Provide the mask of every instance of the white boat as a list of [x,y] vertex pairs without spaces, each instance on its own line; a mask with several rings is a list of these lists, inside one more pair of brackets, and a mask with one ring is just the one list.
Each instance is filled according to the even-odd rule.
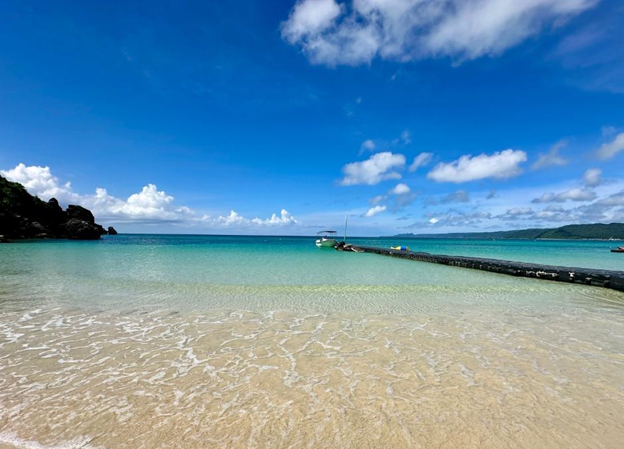
[[328,247],[332,248],[336,246],[338,242],[334,237],[337,232],[331,230],[322,231],[317,233],[317,239],[315,243],[317,247],[321,247],[323,248]]

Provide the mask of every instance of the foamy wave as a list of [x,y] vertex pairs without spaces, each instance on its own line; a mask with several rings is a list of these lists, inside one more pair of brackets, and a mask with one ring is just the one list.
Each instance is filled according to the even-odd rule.
[[84,437],[75,439],[71,441],[63,442],[51,445],[44,445],[36,441],[19,438],[15,432],[0,432],[0,443],[15,447],[21,449],[105,449],[105,446],[94,446],[90,444],[93,438]]

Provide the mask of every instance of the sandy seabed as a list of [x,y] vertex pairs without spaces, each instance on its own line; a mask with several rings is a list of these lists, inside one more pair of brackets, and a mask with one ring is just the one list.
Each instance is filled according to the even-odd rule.
[[261,313],[227,310],[204,312],[102,312],[57,308],[0,312],[0,447],[49,448],[267,448],[378,448],[573,448],[610,449],[621,447],[624,439],[624,321],[621,313],[521,313],[492,309],[466,309],[451,313],[402,315],[382,314],[310,314],[281,311]]

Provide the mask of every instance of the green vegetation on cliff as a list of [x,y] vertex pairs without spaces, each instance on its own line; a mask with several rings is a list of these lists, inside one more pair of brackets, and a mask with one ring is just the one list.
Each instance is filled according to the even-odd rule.
[[569,225],[556,228],[536,228],[519,230],[488,232],[462,233],[432,234],[400,234],[394,237],[409,238],[450,238],[473,239],[554,239],[577,240],[587,239],[602,240],[616,239],[617,240],[624,240],[624,223],[620,223],[602,224],[599,223],[595,224],[589,224]]

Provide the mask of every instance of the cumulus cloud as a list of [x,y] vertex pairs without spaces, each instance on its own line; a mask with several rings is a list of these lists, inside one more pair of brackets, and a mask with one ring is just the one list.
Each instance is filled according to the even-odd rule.
[[292,44],[300,46],[312,63],[332,66],[368,64],[376,57],[390,60],[407,61],[429,57],[450,57],[458,61],[474,59],[486,55],[495,56],[537,34],[546,27],[555,24],[560,25],[565,19],[579,14],[597,4],[598,0],[534,0],[528,1],[506,0],[355,0],[339,3],[334,0],[298,0],[281,29],[283,38]]
[[249,219],[233,210],[226,216],[219,216],[215,219],[211,221],[210,217],[205,217],[204,220],[211,224],[229,228],[247,228],[251,226],[258,227],[274,226],[293,225],[299,224],[299,221],[286,210],[282,209],[279,215],[274,213],[270,218],[265,219],[257,218]]
[[207,215],[200,215],[189,207],[176,205],[174,197],[161,190],[154,184],[149,184],[143,187],[140,192],[135,193],[124,199],[110,195],[105,188],[96,188],[95,193],[83,195],[73,191],[70,183],[62,183],[51,171],[49,167],[29,166],[21,163],[11,170],[0,170],[0,174],[9,180],[21,183],[28,192],[46,201],[54,196],[62,205],[78,204],[90,209],[98,220],[116,223],[160,223],[164,222],[216,227],[252,226],[279,226],[299,224],[297,220],[283,208],[279,215],[275,214],[266,219],[248,219],[233,211],[227,216],[220,216],[214,219]]
[[369,185],[374,185],[386,180],[393,179],[400,179],[401,175],[395,170],[402,169],[405,165],[405,156],[388,152],[383,152],[372,155],[368,160],[350,163],[345,165],[342,170],[345,176],[341,181],[341,185],[346,186],[362,184]]
[[35,166],[27,166],[20,162],[17,166],[9,170],[0,170],[0,174],[10,181],[17,182],[23,185],[29,193],[45,200],[54,197],[63,203],[67,203],[71,201],[75,201],[79,198],[73,191],[69,182],[62,184],[56,176],[53,176],[49,167]]
[[384,205],[378,205],[369,209],[368,211],[361,215],[361,217],[365,218],[369,218],[374,216],[382,212],[386,211],[387,207]]
[[610,142],[604,143],[601,147],[597,152],[598,158],[604,160],[609,159],[615,156],[622,151],[624,151],[624,133],[620,133]]
[[522,172],[520,165],[528,159],[525,151],[508,149],[501,152],[496,152],[491,155],[483,154],[474,157],[470,155],[464,155],[457,160],[450,163],[441,163],[437,165],[428,173],[427,177],[438,182],[449,182],[460,183],[489,178],[500,179],[510,178],[519,174]]
[[583,178],[584,183],[588,187],[596,187],[603,183],[601,178],[602,170],[595,168],[593,169],[589,169],[584,173]]
[[562,157],[559,153],[560,149],[566,146],[566,142],[559,142],[551,147],[548,153],[541,153],[538,158],[536,162],[532,164],[532,169],[536,170],[552,166],[562,166],[567,164],[568,160]]
[[592,201],[597,197],[596,193],[590,190],[586,189],[577,188],[573,188],[566,191],[557,194],[553,193],[546,193],[539,197],[531,201],[534,203],[546,203],[557,202],[562,203],[568,201],[568,200],[577,202]]
[[409,172],[414,172],[418,170],[418,168],[427,166],[432,160],[433,154],[428,152],[424,152],[417,155],[414,159],[412,163],[409,168]]
[[269,218],[264,220],[257,218],[253,218],[252,222],[259,225],[284,225],[297,224],[299,223],[286,209],[282,209],[279,215],[274,214]]
[[407,185],[403,183],[398,183],[394,188],[390,190],[389,194],[399,195],[406,194],[410,192],[412,190]]

